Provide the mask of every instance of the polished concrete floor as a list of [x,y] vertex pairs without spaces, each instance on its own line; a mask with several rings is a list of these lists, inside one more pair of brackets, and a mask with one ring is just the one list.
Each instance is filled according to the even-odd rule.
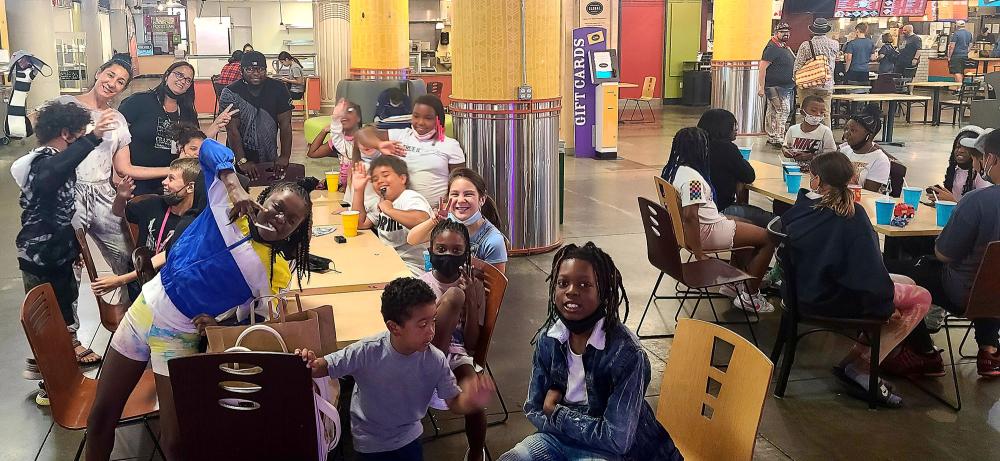
[[[902,379],[895,382],[905,402],[903,409],[868,411],[866,405],[846,395],[829,371],[848,347],[848,341],[829,335],[815,335],[803,341],[785,399],[767,398],[757,440],[755,460],[898,459],[1000,459],[994,444],[1000,441],[1000,382],[977,379],[975,364],[966,360],[957,366],[965,407],[956,414]],[[628,322],[633,329],[658,274],[647,262],[636,197],[654,198],[651,177],[658,174],[666,160],[672,136],[680,128],[695,124],[703,109],[672,107],[658,111],[656,123],[621,127],[619,161],[566,160],[564,240],[580,243],[592,240],[611,254],[623,273],[633,313]],[[52,424],[48,409],[36,406],[32,398],[35,384],[19,377],[28,348],[17,319],[23,291],[15,261],[13,240],[18,228],[17,190],[7,173],[0,175],[0,207],[5,217],[0,223],[8,264],[0,265],[0,302],[8,306],[5,322],[0,323],[0,363],[5,372],[0,378],[0,460],[33,460],[41,445],[39,460],[71,459],[83,434],[64,430]],[[526,393],[532,348],[528,342],[545,317],[547,297],[544,279],[550,271],[551,254],[513,259],[507,267],[510,283],[491,351],[493,371],[511,414],[507,423],[489,428],[488,447],[495,456],[535,430],[519,412]],[[888,148],[909,166],[908,182],[912,185],[927,185],[941,181],[955,128],[900,124],[895,138],[908,142],[906,148]],[[147,459],[153,449],[149,437],[139,427],[119,428],[114,459]],[[94,299],[87,285],[81,286],[80,311],[84,320],[81,338],[92,342],[93,349],[102,351],[110,335],[97,325]],[[465,450],[464,434],[431,439],[428,429],[424,448],[428,460],[461,460]],[[654,372],[646,397],[655,407],[665,362],[670,356],[670,340],[644,340]],[[644,326],[644,333],[669,330],[675,305],[661,303]],[[766,353],[773,342],[778,314],[765,315],[755,330]],[[774,163],[778,155],[757,138],[741,138],[738,144],[755,144],[754,158]],[[0,170],[6,171],[10,163],[30,147],[24,143],[0,149]],[[950,377],[928,380],[927,385],[951,395]],[[442,413],[442,424],[447,431],[461,427],[461,420]],[[307,161],[310,173],[317,174],[325,169],[327,161]],[[304,157],[304,142],[297,131],[295,159]],[[495,419],[500,407],[495,404],[489,409]],[[747,330],[737,326],[734,330],[746,336]],[[719,314],[733,314],[724,307]],[[942,333],[937,344],[945,345]],[[751,200],[764,204],[756,195]]]

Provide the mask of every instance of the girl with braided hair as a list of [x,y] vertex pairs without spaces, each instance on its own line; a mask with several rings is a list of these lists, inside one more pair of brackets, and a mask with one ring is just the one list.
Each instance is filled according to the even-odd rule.
[[555,253],[549,278],[548,317],[535,338],[535,347],[528,398],[524,405],[525,415],[538,430],[501,457],[500,461],[576,459],[681,460],[682,456],[644,398],[650,379],[649,361],[635,334],[622,324],[618,313],[622,303],[628,304],[621,274],[610,256],[591,242],[582,245],[568,244]]
[[733,299],[734,306],[741,309],[762,313],[773,312],[774,308],[759,291],[760,281],[767,271],[775,248],[766,230],[742,219],[732,219],[720,213],[715,203],[716,190],[709,180],[709,139],[705,131],[696,127],[680,129],[674,138],[669,159],[661,174],[662,178],[670,182],[680,197],[681,215],[687,249],[699,260],[707,259],[706,251],[730,249],[736,247],[753,247],[751,255],[740,255],[746,271],[757,279],[747,282],[749,290],[744,289],[742,285],[721,287],[720,293]]
[[869,104],[851,116],[845,125],[843,137],[844,144],[840,146],[840,152],[846,155],[855,167],[855,174],[851,184],[861,185],[864,189],[875,192],[888,192],[891,164],[889,156],[873,141],[882,128],[882,114],[877,104]]
[[163,266],[158,274],[142,287],[142,293],[129,309],[114,335],[88,422],[87,459],[107,459],[113,448],[115,427],[130,394],[149,362],[154,372],[160,408],[161,435],[160,443],[168,459],[178,459],[178,431],[169,378],[168,359],[195,354],[205,326],[214,323],[214,318],[236,306],[248,306],[253,299],[266,295],[274,295],[288,286],[291,276],[290,262],[295,260],[295,275],[299,282],[308,275],[306,262],[311,234],[311,202],[308,195],[318,182],[313,178],[296,183],[282,182],[269,187],[254,201],[242,187],[234,171],[232,150],[209,138],[202,144],[199,160],[205,176],[209,206],[199,214],[175,243],[168,256],[160,254],[153,259],[154,267]]
[[974,190],[992,185],[982,177],[973,167],[973,155],[975,155],[975,148],[962,145],[963,140],[970,139],[966,143],[974,142],[978,137],[985,133],[984,129],[974,125],[961,128],[954,141],[948,165],[942,185],[936,185],[931,187],[935,192],[937,200],[944,200],[958,202],[965,194]]

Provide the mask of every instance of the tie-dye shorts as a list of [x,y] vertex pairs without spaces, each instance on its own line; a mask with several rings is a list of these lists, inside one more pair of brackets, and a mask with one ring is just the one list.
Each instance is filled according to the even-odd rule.
[[142,362],[150,362],[154,373],[158,375],[169,376],[167,361],[173,358],[192,355],[198,352],[200,337],[199,333],[190,333],[155,325],[154,311],[146,302],[144,296],[139,296],[129,309],[115,332],[110,345],[118,352],[130,359]]

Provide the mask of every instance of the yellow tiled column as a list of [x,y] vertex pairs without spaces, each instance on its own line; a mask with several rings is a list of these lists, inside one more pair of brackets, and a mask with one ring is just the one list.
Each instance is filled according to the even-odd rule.
[[355,78],[382,80],[390,79],[394,80],[405,79],[409,65],[408,57],[409,29],[408,0],[350,0],[351,75]]
[[714,7],[714,41],[712,67],[712,105],[735,113],[741,134],[754,135],[763,133],[763,115],[765,108],[764,97],[756,95],[761,53],[769,38],[773,5],[772,0],[716,0]]

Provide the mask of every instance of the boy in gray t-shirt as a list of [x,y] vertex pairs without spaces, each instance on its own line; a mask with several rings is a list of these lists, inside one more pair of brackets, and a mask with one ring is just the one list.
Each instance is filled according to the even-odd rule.
[[355,449],[362,460],[377,459],[419,460],[423,458],[419,438],[423,430],[421,420],[426,413],[434,391],[447,402],[451,411],[460,414],[476,413],[488,404],[495,387],[486,376],[475,375],[458,385],[444,354],[431,345],[435,330],[436,296],[425,282],[411,278],[399,278],[387,285],[383,294],[381,310],[388,331],[360,341],[319,359],[310,350],[296,350],[311,369],[314,377],[328,376],[335,378],[351,375],[356,381],[351,406],[352,435]]

